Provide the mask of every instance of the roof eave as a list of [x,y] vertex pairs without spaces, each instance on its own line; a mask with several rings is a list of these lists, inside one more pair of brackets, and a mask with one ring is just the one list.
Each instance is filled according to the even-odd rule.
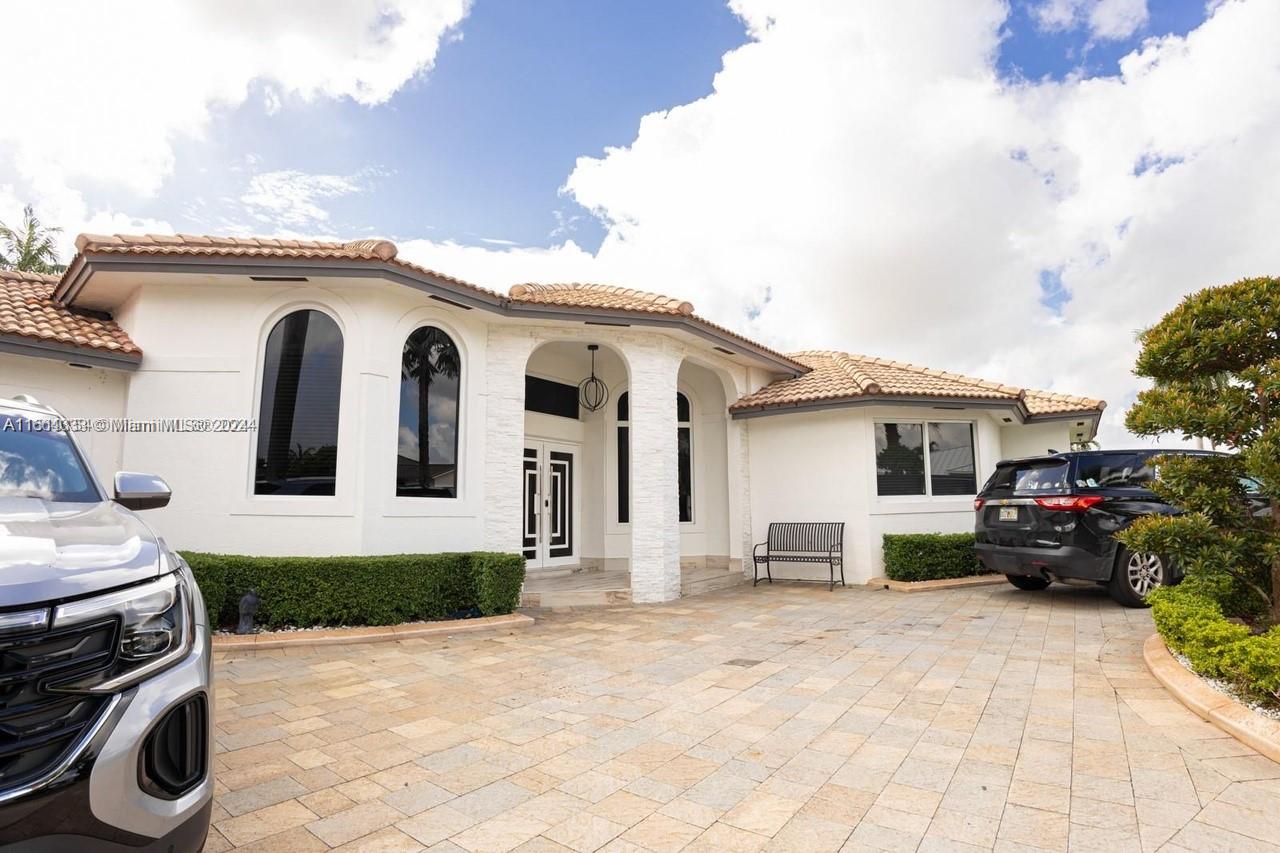
[[96,253],[91,250],[75,257],[53,293],[56,299],[66,305],[73,304],[94,271],[194,273],[253,276],[278,274],[282,269],[309,277],[333,277],[372,276],[412,287],[467,309],[478,308],[507,317],[517,318],[579,321],[607,325],[633,325],[682,329],[733,352],[765,363],[777,372],[797,376],[810,371],[807,366],[710,327],[697,317],[519,302],[497,294],[489,294],[415,268],[377,260],[224,256],[128,255],[112,252]]
[[0,353],[6,353],[48,359],[89,366],[127,371],[137,370],[141,362],[142,354],[120,352],[99,348],[78,346],[73,344],[12,334],[0,334]]

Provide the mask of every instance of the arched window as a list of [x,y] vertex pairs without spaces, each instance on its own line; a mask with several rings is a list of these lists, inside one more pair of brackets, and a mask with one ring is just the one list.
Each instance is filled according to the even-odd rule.
[[254,494],[272,494],[333,496],[335,489],[339,413],[344,338],[334,319],[318,310],[298,310],[282,318],[270,331],[264,353]]
[[691,410],[688,398],[682,393],[677,392],[677,452],[679,521],[683,523],[693,522],[692,450],[692,433]]
[[[690,402],[684,394],[677,392],[676,400],[677,422],[677,456],[679,521],[685,523],[693,521],[692,449],[692,426]],[[617,400],[617,443],[618,523],[629,523],[629,395],[624,391]]]
[[624,524],[629,522],[629,393],[623,392],[617,399],[617,469],[618,499],[617,516],[618,522]]
[[458,457],[459,392],[462,368],[460,352],[452,338],[445,331],[433,326],[423,326],[411,333],[405,342],[402,353],[397,446],[396,496],[456,498],[458,485]]

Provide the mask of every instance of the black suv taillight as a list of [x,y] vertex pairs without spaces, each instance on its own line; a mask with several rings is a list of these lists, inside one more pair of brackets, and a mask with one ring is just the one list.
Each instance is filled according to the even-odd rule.
[[206,770],[208,733],[207,704],[204,694],[192,697],[169,711],[147,737],[143,747],[139,768],[140,786],[148,793],[164,799],[174,799],[190,791],[204,778]]

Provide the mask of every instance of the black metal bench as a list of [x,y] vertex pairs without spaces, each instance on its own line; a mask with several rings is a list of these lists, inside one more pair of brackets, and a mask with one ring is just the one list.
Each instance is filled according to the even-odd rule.
[[841,585],[845,586],[842,561],[843,553],[843,522],[770,523],[767,541],[756,545],[753,551],[753,587],[758,583],[758,568],[762,563],[766,569],[767,580],[772,583],[771,562],[824,563],[829,566],[829,589],[833,589],[835,572],[839,568]]

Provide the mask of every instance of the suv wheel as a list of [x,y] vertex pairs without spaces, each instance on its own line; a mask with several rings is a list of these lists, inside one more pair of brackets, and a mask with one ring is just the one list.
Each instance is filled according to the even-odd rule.
[[1132,552],[1122,546],[1118,553],[1115,569],[1107,588],[1112,598],[1123,606],[1139,608],[1149,606],[1146,599],[1150,592],[1167,582],[1168,567],[1165,561],[1158,555]]
[[1006,575],[1007,581],[1019,589],[1029,591],[1037,591],[1045,589],[1049,585],[1049,581],[1043,578],[1030,576],[1012,575]]

